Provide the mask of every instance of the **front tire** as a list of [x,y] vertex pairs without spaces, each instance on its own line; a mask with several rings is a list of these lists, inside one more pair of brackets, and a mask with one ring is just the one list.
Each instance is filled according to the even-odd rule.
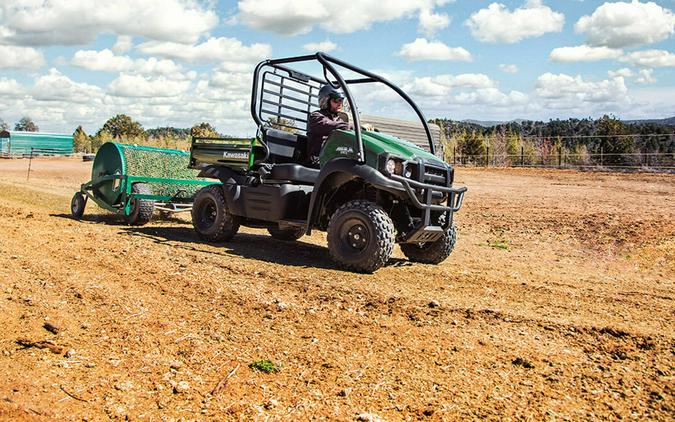
[[[154,210],[154,201],[147,199],[137,199],[133,198],[131,201],[131,206],[129,215],[125,215],[125,219],[128,224],[139,226],[144,225],[151,220]],[[152,191],[149,185],[142,183],[134,183],[131,190],[132,194],[142,194],[151,195]]]
[[448,258],[455,246],[457,234],[456,228],[453,224],[443,235],[441,238],[433,242],[428,242],[420,244],[400,244],[401,249],[404,254],[410,261],[429,264],[439,264]]
[[231,240],[239,229],[239,218],[231,214],[227,205],[222,188],[218,185],[209,185],[201,189],[195,196],[191,213],[193,226],[199,237],[210,242],[221,242]]
[[395,240],[393,222],[384,210],[378,205],[369,201],[361,200],[355,200],[346,203],[337,209],[329,221],[327,239],[330,256],[337,263],[346,269],[357,272],[372,273],[387,263],[392,253]]
[[294,227],[281,229],[277,227],[269,227],[267,230],[274,239],[285,241],[293,241],[297,240],[302,237],[305,233],[305,229],[302,227]]

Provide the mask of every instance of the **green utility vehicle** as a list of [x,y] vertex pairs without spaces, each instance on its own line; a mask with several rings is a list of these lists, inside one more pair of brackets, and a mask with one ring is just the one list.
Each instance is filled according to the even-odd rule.
[[[264,228],[276,239],[295,240],[315,229],[327,232],[328,249],[333,260],[346,269],[359,272],[372,272],[383,266],[391,256],[395,242],[399,244],[404,254],[412,261],[437,264],[446,259],[455,245],[456,231],[452,214],[460,209],[466,188],[453,188],[454,169],[434,155],[435,147],[428,124],[416,104],[399,88],[384,78],[322,53],[312,55],[263,61],[255,68],[250,111],[258,127],[258,137],[250,139],[192,138],[190,166],[201,170],[199,176],[217,179],[222,183],[204,187],[195,196],[192,211],[192,221],[198,235],[208,241],[227,241],[236,234],[240,225]],[[393,90],[410,105],[420,120],[428,139],[428,150],[382,132],[363,130],[351,88],[355,84],[382,83]],[[306,150],[308,114],[318,108],[318,90],[327,83],[344,92],[354,130],[336,130],[327,139],[321,152],[319,169],[304,166]],[[323,70],[322,75],[312,76],[288,67],[292,64],[306,67],[313,65]],[[346,80],[338,69],[351,75]]]

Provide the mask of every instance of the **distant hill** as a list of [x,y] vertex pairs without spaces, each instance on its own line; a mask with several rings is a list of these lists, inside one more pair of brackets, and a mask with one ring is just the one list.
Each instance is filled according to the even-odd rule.
[[491,127],[506,123],[509,123],[505,121],[485,121],[470,119],[466,119],[461,121],[461,122],[480,126],[485,127]]
[[[507,121],[486,121],[470,119],[465,119],[460,122],[469,124],[476,125],[487,128],[512,123],[516,123],[520,124],[527,120],[523,119],[515,119]],[[630,120],[621,120],[627,124],[653,124],[662,125],[675,126],[675,116],[671,117],[662,119],[652,119]]]
[[653,124],[664,125],[675,126],[675,116],[672,117],[663,119],[653,119],[631,120],[624,120],[624,123],[631,124]]

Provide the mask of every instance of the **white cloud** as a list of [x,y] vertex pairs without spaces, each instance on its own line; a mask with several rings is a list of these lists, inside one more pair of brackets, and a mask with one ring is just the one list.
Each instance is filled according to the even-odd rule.
[[638,84],[650,84],[655,83],[657,82],[656,78],[653,77],[653,69],[641,69],[639,72],[638,76],[635,81]]
[[319,51],[324,52],[329,52],[337,49],[337,44],[328,40],[322,42],[310,43],[303,45],[303,49],[311,52],[315,52]]
[[449,26],[450,22],[450,17],[444,13],[436,13],[429,9],[422,9],[419,14],[419,23],[418,30],[428,37],[432,37],[439,31]]
[[84,83],[75,82],[54,68],[51,68],[48,73],[37,78],[31,90],[31,94],[34,99],[44,101],[67,101],[72,103],[85,104],[91,104],[101,98],[102,90],[97,86]]
[[220,37],[216,38],[212,37],[205,42],[195,45],[187,45],[178,43],[150,41],[137,46],[138,51],[145,54],[156,55],[167,57],[191,63],[202,63],[213,62],[236,63],[253,64],[271,55],[271,47],[267,44],[260,44],[258,43],[247,46],[243,45],[239,40],[232,38]]
[[85,44],[94,41],[98,33],[111,33],[121,35],[136,35],[155,40],[192,43],[215,26],[219,22],[215,12],[204,8],[195,0],[118,0],[113,2],[56,0],[47,1],[27,0],[4,0],[0,9],[6,26],[0,32],[0,40],[7,44],[31,45]]
[[453,90],[472,89],[491,89],[495,87],[495,83],[487,75],[481,74],[462,74],[456,75],[446,74],[442,74],[431,77],[417,77],[401,85],[404,91],[420,97],[444,97],[450,94]]
[[452,48],[439,41],[429,41],[424,38],[417,38],[414,42],[403,45],[397,55],[398,55],[409,61],[433,60],[456,61],[472,61],[472,56],[468,51],[461,47]]
[[541,0],[527,0],[523,6],[511,12],[505,5],[498,3],[492,3],[486,8],[474,13],[465,21],[465,25],[469,27],[474,38],[480,41],[494,43],[517,43],[527,38],[538,37],[550,32],[558,32],[562,30],[565,19],[564,15],[551,9],[543,4]]
[[133,60],[127,56],[116,56],[111,50],[105,49],[101,51],[87,50],[80,50],[75,53],[71,62],[72,65],[96,71],[117,72],[130,70],[133,66]]
[[621,48],[659,42],[664,40],[675,32],[675,15],[669,10],[664,8],[653,2],[643,3],[637,0],[630,2],[605,3],[599,7],[589,16],[583,16],[575,25],[575,30],[586,35],[589,44],[614,48]]
[[173,79],[185,79],[182,68],[174,62],[166,59],[162,60],[153,57],[146,59],[132,59],[127,56],[118,56],[108,49],[99,51],[87,50],[76,51],[70,63],[73,65],[95,71],[115,72],[134,72],[149,75],[161,75],[169,77]]
[[15,68],[36,69],[42,67],[45,63],[45,61],[42,53],[34,48],[0,45],[0,68]]
[[516,64],[499,64],[499,66],[498,66],[500,70],[506,73],[514,74],[518,73],[519,70]]
[[550,52],[550,59],[557,62],[587,62],[613,59],[617,59],[623,55],[623,51],[619,49],[614,49],[603,46],[599,47],[595,47],[584,45],[580,45],[580,46],[556,48]]
[[653,50],[639,51],[633,52],[621,58],[621,61],[630,63],[636,66],[648,67],[652,68],[659,67],[675,67],[675,54],[662,50]]
[[3,77],[0,80],[0,95],[9,96],[15,96],[20,95],[23,91],[21,86],[16,80]]
[[454,97],[455,102],[462,105],[488,105],[494,107],[512,107],[516,105],[522,105],[528,103],[528,96],[518,91],[512,91],[507,94],[504,93],[495,88],[488,88],[486,89],[479,89],[475,91],[462,93]]
[[122,54],[131,50],[133,46],[133,37],[126,35],[119,35],[116,42],[112,47],[112,51],[118,54]]
[[562,74],[545,73],[537,78],[535,93],[545,101],[543,106],[553,108],[583,109],[585,103],[595,106],[599,105],[606,107],[614,103],[625,103],[629,101],[628,93],[623,76],[597,82],[586,81],[580,76],[573,76]]
[[189,88],[191,82],[187,80],[173,80],[162,76],[155,78],[146,77],[139,75],[133,75],[122,73],[109,85],[109,91],[111,95],[125,97],[145,97],[149,98],[160,97],[174,97],[186,92]]
[[245,24],[255,29],[269,31],[285,35],[296,35],[309,32],[317,25],[321,26],[324,30],[335,33],[349,33],[369,28],[373,23],[389,21],[413,15],[421,10],[429,10],[438,5],[447,4],[445,0],[400,0],[396,1],[364,0],[348,2],[338,2],[331,0],[297,0],[290,2],[283,2],[276,0],[239,0],[238,5],[238,13],[235,20]]
[[608,70],[608,75],[613,78],[618,77],[622,77],[626,78],[633,77],[634,75],[633,71],[627,68],[623,68],[615,71],[610,70],[609,72]]

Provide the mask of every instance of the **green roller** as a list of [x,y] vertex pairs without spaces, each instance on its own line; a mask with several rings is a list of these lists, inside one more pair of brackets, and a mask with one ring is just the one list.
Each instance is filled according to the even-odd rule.
[[82,185],[80,191],[76,193],[71,204],[71,210],[74,216],[78,218],[82,215],[88,197],[104,209],[123,214],[131,224],[142,224],[148,221],[154,208],[168,212],[190,211],[193,196],[203,186],[214,183],[210,180],[197,178],[198,171],[188,168],[189,160],[189,153],[184,151],[108,142],[100,147],[93,162],[91,181]]

